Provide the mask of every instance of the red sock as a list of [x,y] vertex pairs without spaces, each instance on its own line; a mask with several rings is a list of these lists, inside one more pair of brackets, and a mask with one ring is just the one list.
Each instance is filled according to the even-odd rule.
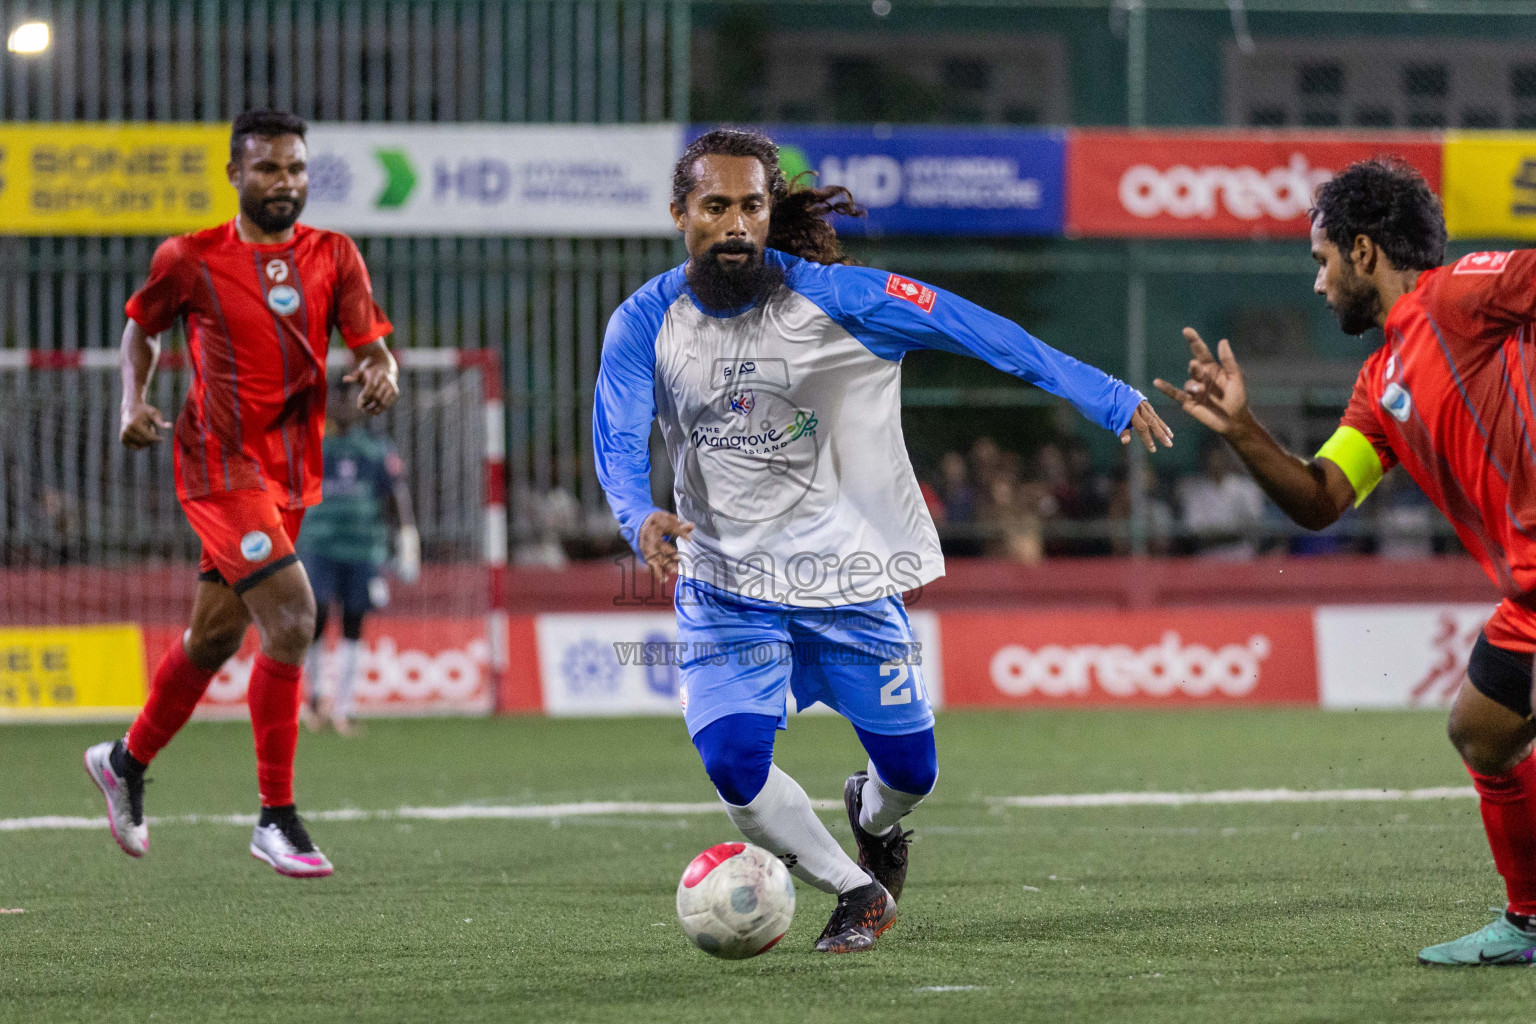
[[259,794],[262,807],[293,805],[293,766],[298,736],[301,666],[278,662],[261,653],[256,656],[249,684],[248,697],[256,750]]
[[1536,757],[1528,757],[1505,775],[1489,776],[1468,769],[1480,798],[1481,813],[1497,869],[1506,882],[1509,910],[1520,915],[1536,915]]
[[216,673],[197,667],[187,656],[182,638],[178,637],[166,651],[155,672],[147,701],[133,723],[127,735],[127,750],[138,761],[147,765],[186,723]]

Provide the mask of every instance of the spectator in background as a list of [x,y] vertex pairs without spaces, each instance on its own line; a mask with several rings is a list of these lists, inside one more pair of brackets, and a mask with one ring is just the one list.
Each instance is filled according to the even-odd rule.
[[1017,471],[1002,468],[994,476],[979,509],[978,522],[988,529],[989,536],[983,552],[990,557],[1005,558],[1029,564],[1038,564],[1044,558],[1044,546],[1042,520],[1039,513],[1041,490],[1019,481]]
[[1182,480],[1178,487],[1178,500],[1181,512],[1181,525],[1193,538],[1195,552],[1203,557],[1225,559],[1251,559],[1258,554],[1258,538],[1264,517],[1265,499],[1262,491],[1246,473],[1239,472],[1234,458],[1219,436],[1209,435],[1203,439],[1201,450],[1203,474]]
[[937,491],[943,507],[944,521],[949,524],[969,524],[975,522],[977,511],[977,496],[965,458],[959,452],[951,451],[944,454],[939,463],[939,479]]
[[[1176,522],[1172,507],[1163,495],[1160,479],[1148,464],[1140,475],[1147,511],[1147,552],[1153,555],[1165,555],[1170,553]],[[1132,496],[1131,479],[1135,474],[1129,466],[1122,465],[1115,474],[1106,512],[1108,520],[1119,527],[1111,541],[1112,553],[1119,556],[1130,555],[1132,548],[1129,535],[1132,524]]]

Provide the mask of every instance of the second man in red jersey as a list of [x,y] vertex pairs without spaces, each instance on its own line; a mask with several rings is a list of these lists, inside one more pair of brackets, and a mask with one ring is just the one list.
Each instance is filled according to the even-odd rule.
[[[112,831],[124,851],[140,857],[148,847],[142,800],[144,769],[188,719],[215,673],[238,650],[253,621],[261,638],[247,695],[256,746],[261,811],[249,850],[285,876],[310,877],[331,874],[332,864],[315,846],[298,816],[292,789],[302,663],[313,634],[316,612],[311,586],[293,550],[306,507],[320,500],[327,350],[334,330],[352,351],[361,410],[373,415],[389,409],[398,395],[396,363],[382,339],[393,329],[373,298],[367,270],[354,243],[347,236],[298,224],[307,192],[306,124],[293,114],[249,110],[232,125],[229,181],[239,194],[239,213],[231,223],[165,241],[155,253],[147,282],[129,299],[122,348],[122,442],[131,449],[153,445],[172,429],[178,498],[204,548],[190,628],[158,664],[146,704],[123,740],[95,745],[86,752],[86,768],[106,797]],[[194,380],[174,428],[145,397],[159,354],[158,335],[184,319]]]
[[1449,735],[1473,779],[1495,863],[1507,886],[1507,909],[1493,922],[1465,936],[1422,949],[1418,960],[1429,966],[1530,965],[1536,958],[1536,759],[1532,755],[1532,652],[1536,645],[1536,449],[1533,438],[1531,327],[1536,320],[1536,252],[1475,253],[1442,268],[1447,235],[1439,201],[1414,169],[1393,160],[1372,160],[1353,165],[1320,187],[1312,217],[1312,254],[1319,266],[1315,286],[1350,335],[1381,327],[1385,341],[1365,362],[1337,432],[1310,461],[1285,451],[1249,411],[1243,374],[1226,339],[1214,355],[1195,331],[1185,329],[1193,357],[1184,387],[1154,382],[1197,420],[1225,438],[1276,504],[1299,525],[1322,530],[1364,499],[1387,470],[1400,463],[1444,514],[1505,597],[1473,650],[1450,716]]

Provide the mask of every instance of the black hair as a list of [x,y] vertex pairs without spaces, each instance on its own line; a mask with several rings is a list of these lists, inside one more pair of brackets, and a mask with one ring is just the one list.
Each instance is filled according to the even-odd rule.
[[700,158],[713,155],[754,157],[763,165],[767,176],[770,207],[769,247],[814,262],[828,264],[848,262],[829,218],[832,213],[861,217],[864,213],[848,190],[842,186],[813,187],[800,181],[804,175],[788,180],[779,164],[778,146],[764,133],[753,129],[719,128],[700,136],[689,144],[673,170],[672,201],[681,207],[699,183],[693,169]]
[[240,163],[245,139],[251,136],[270,138],[292,134],[304,139],[309,125],[301,118],[290,112],[261,109],[244,111],[236,117],[232,125],[230,141],[230,160],[236,164]]
[[1328,240],[1348,255],[1357,236],[1364,235],[1373,240],[1396,270],[1427,270],[1442,265],[1448,235],[1440,202],[1418,171],[1397,157],[1379,157],[1353,163],[1320,186],[1310,216],[1314,223],[1320,224]]

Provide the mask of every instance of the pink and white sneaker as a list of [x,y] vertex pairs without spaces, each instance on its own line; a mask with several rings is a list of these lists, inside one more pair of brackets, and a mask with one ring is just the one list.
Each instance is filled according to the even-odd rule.
[[104,742],[89,747],[84,754],[84,768],[105,798],[109,826],[113,837],[124,852],[136,858],[144,856],[148,845],[146,825],[143,812],[144,775],[131,772],[119,773],[112,765],[112,754],[122,740],[114,742]]
[[255,826],[249,850],[253,856],[268,863],[281,875],[297,878],[323,877],[331,875],[334,869],[330,861],[315,847],[297,814],[290,813],[269,824]]

